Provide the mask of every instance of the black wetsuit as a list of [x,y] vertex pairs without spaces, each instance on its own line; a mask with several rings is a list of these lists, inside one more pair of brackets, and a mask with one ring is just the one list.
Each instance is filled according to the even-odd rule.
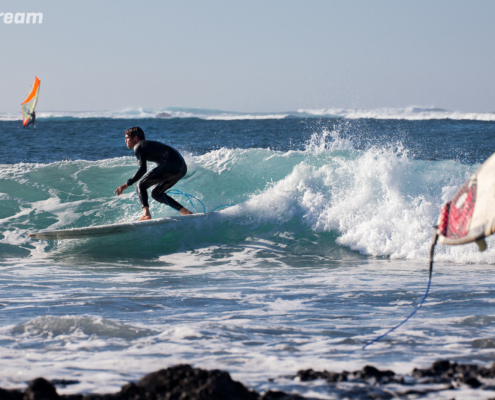
[[34,111],[30,114],[30,119],[26,125],[26,127],[30,125],[31,124],[32,124],[34,128],[35,124],[34,126],[35,123],[36,115]]
[[137,192],[143,207],[149,207],[147,189],[155,184],[156,186],[152,191],[151,196],[157,201],[168,205],[179,211],[183,206],[166,194],[164,192],[170,188],[187,174],[187,166],[183,158],[178,151],[171,147],[162,143],[154,141],[142,140],[134,147],[134,152],[138,160],[139,168],[132,178],[127,181],[127,185],[130,186],[140,179],[147,171],[147,161],[155,162],[159,165],[142,178],[137,185]]

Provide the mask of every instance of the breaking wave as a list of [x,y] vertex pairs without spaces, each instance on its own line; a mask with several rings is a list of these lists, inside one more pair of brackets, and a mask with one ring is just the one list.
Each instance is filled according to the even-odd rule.
[[[179,107],[155,108],[145,108],[99,111],[46,111],[40,110],[37,114],[37,119],[89,119],[93,118],[114,119],[134,119],[161,118],[165,119],[176,118],[195,118],[207,120],[223,120],[227,121],[238,120],[262,120],[292,118],[334,118],[357,119],[382,119],[405,120],[439,120],[444,119],[482,121],[495,121],[495,112],[473,112],[451,111],[439,108],[410,106],[406,108],[355,109],[334,108],[322,109],[300,109],[296,111],[278,112],[256,112],[250,113],[203,109]],[[0,117],[0,121],[9,121],[22,120],[22,113],[2,113]]]
[[[117,182],[125,181],[135,171],[135,159],[126,157],[94,161],[64,161],[46,164],[25,164],[3,165],[0,174],[2,182],[0,210],[1,244],[15,255],[27,250],[38,257],[59,255],[96,254],[154,254],[155,258],[187,248],[200,248],[204,243],[238,245],[253,236],[267,241],[281,251],[313,241],[324,255],[343,247],[367,256],[423,260],[427,259],[432,226],[436,221],[440,207],[477,168],[450,160],[436,162],[410,159],[406,150],[399,148],[370,148],[366,150],[354,150],[351,139],[342,139],[337,132],[324,131],[314,135],[300,151],[276,151],[268,149],[218,149],[199,156],[187,155],[189,173],[176,187],[201,199],[209,210],[224,204],[236,204],[207,219],[198,219],[174,228],[150,228],[135,233],[136,238],[146,236],[146,240],[120,250],[120,239],[109,237],[104,239],[66,242],[55,244],[30,240],[26,234],[41,229],[62,229],[131,221],[137,219],[140,213],[135,192],[130,191],[118,198],[112,193]],[[495,263],[495,250],[478,253],[475,245],[454,247],[439,246],[437,259],[459,263]],[[155,218],[174,215],[172,209],[153,202],[151,210]]]

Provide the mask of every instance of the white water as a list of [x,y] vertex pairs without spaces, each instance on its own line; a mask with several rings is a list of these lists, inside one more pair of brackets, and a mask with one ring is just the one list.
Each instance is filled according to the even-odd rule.
[[[132,191],[117,199],[108,184],[121,180],[135,169],[135,161],[129,157],[98,161],[67,161],[48,164],[19,164],[0,167],[0,194],[6,202],[1,215],[2,239],[0,318],[0,361],[9,366],[0,377],[0,387],[17,387],[38,376],[79,380],[79,384],[60,389],[61,393],[117,391],[122,384],[155,370],[180,363],[192,363],[195,367],[223,369],[258,391],[275,388],[328,398],[333,396],[328,386],[315,383],[296,383],[278,376],[294,374],[301,368],[354,371],[369,363],[405,374],[414,366],[423,367],[440,358],[488,364],[493,357],[495,282],[493,240],[486,253],[478,253],[473,246],[452,247],[438,246],[431,295],[414,318],[383,341],[362,352],[361,345],[402,320],[422,297],[427,283],[427,255],[432,226],[440,207],[476,168],[451,161],[434,162],[410,160],[406,151],[374,148],[359,152],[333,132],[313,136],[304,151],[279,152],[266,149],[219,149],[200,156],[187,156],[189,172],[179,189],[198,196],[211,207],[227,202],[238,204],[219,213],[215,223],[201,221],[168,230],[147,230],[127,235],[54,244],[29,240],[25,235],[32,230],[86,225],[136,219],[140,211]],[[171,211],[153,203],[152,211],[156,217],[168,215]],[[471,398],[469,389],[455,393],[456,398]]]
[[[495,112],[470,112],[459,110],[446,110],[434,107],[425,107],[411,106],[404,108],[354,109],[333,108],[311,109],[300,109],[296,111],[255,113],[225,111],[217,110],[199,109],[172,107],[162,108],[146,108],[94,111],[51,111],[40,108],[37,112],[37,118],[74,118],[78,119],[93,118],[132,119],[155,118],[159,117],[160,113],[167,113],[172,118],[197,118],[207,120],[222,120],[226,121],[239,120],[256,120],[283,119],[289,117],[299,118],[318,117],[328,117],[354,119],[381,119],[404,120],[440,120],[444,119],[478,121],[495,121]],[[0,113],[0,121],[9,121],[22,120],[22,113]]]

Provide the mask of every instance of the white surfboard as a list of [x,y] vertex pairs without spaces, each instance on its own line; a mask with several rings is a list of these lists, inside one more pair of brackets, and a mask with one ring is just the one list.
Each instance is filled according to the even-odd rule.
[[32,239],[52,240],[79,239],[119,234],[128,232],[136,229],[137,228],[150,226],[185,222],[191,219],[206,217],[211,213],[198,213],[191,215],[172,217],[135,222],[104,225],[62,230],[44,230],[34,233],[28,234]]
[[493,154],[464,184],[449,202],[443,205],[440,214],[438,221],[438,231],[440,243],[451,245],[456,245],[474,242],[478,244],[480,251],[486,250],[486,243],[483,238],[495,233],[495,154]]

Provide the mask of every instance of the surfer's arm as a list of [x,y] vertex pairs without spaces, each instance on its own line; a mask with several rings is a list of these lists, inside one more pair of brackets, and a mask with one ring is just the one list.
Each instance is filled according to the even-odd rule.
[[139,144],[135,147],[135,154],[138,160],[138,169],[132,178],[128,179],[126,183],[128,187],[132,185],[140,179],[147,171],[147,166],[146,157],[142,150],[141,145],[140,147]]

